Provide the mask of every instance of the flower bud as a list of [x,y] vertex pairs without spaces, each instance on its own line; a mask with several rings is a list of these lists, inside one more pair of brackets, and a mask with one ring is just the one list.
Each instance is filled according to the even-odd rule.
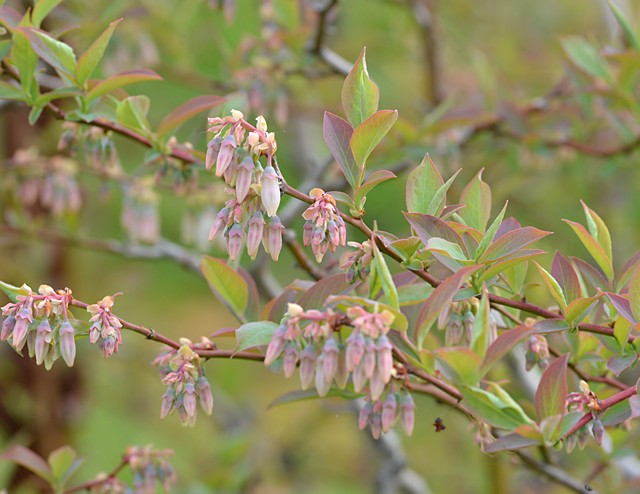
[[240,252],[242,248],[244,239],[244,232],[241,225],[239,223],[235,223],[232,227],[227,234],[227,251],[231,260],[235,260]]
[[385,383],[380,373],[381,372],[374,372],[369,382],[369,390],[370,398],[375,401],[379,399],[383,393],[385,388]]
[[338,227],[335,221],[332,220],[328,222],[327,227],[327,233],[329,234],[329,238],[331,242],[333,245],[338,246],[339,244],[339,234]]
[[415,405],[411,394],[406,393],[402,400],[400,411],[401,423],[404,431],[407,436],[411,436],[413,431],[415,419]]
[[339,348],[337,344],[333,338],[329,338],[326,342],[322,352],[323,354],[324,378],[330,383],[333,379],[337,371],[338,367],[338,358]]
[[277,216],[273,216],[270,220],[266,230],[267,244],[267,250],[274,261],[277,261],[282,247],[282,234],[284,227]]
[[256,118],[256,126],[257,130],[261,132],[266,133],[267,129],[267,124],[265,118],[261,115]]
[[373,408],[371,402],[366,402],[360,410],[358,420],[358,426],[359,430],[363,430],[368,425],[370,417],[372,413]]
[[382,430],[381,417],[380,413],[373,413],[370,419],[370,428],[372,436],[376,440],[380,438]]
[[195,417],[197,412],[197,402],[196,397],[195,388],[193,383],[190,382],[186,384],[183,396],[183,405],[189,417]]
[[248,222],[247,245],[247,251],[250,258],[255,259],[262,239],[265,221],[261,212],[256,211]]
[[204,376],[200,376],[196,384],[197,389],[201,407],[207,415],[211,415],[213,407],[214,402],[211,390],[210,384]]
[[19,353],[25,345],[29,325],[32,320],[32,313],[30,308],[26,306],[23,306],[16,316],[16,322],[13,331],[12,337],[13,346]]
[[397,402],[395,395],[393,393],[389,393],[383,403],[382,408],[382,430],[386,432],[391,429],[396,418]]
[[348,382],[349,377],[349,373],[346,367],[346,352],[340,351],[338,355],[338,367],[335,378],[335,381],[339,389],[345,389]]
[[73,366],[76,354],[76,350],[74,334],[74,329],[69,321],[64,321],[61,325],[59,331],[59,337],[60,353],[65,362],[69,367]]
[[236,197],[239,204],[246,198],[251,186],[253,175],[253,171],[255,166],[252,158],[247,155],[238,166],[235,189],[236,191]]
[[274,333],[272,339],[267,348],[264,362],[267,366],[272,364],[280,355],[284,349],[286,342],[283,336],[284,331],[286,330],[286,326],[279,326]]
[[377,369],[384,383],[388,383],[391,377],[393,366],[393,361],[392,346],[386,335],[381,335],[378,339],[376,347],[377,351],[378,369]]
[[222,139],[218,136],[211,139],[207,145],[207,149],[205,161],[205,167],[207,170],[211,169],[214,163],[217,159],[221,146]]
[[269,217],[272,217],[276,215],[279,205],[281,197],[278,177],[273,167],[269,165],[266,167],[261,175],[260,181],[261,185],[261,196],[263,208]]
[[235,139],[233,135],[229,134],[222,141],[219,152],[217,157],[216,166],[216,176],[220,177],[224,174],[232,160],[237,146]]
[[225,206],[216,216],[216,218],[212,226],[209,236],[209,241],[213,240],[225,227],[227,222],[229,213],[229,209]]
[[373,376],[376,366],[376,350],[374,342],[368,337],[365,346],[365,351],[364,355],[361,366],[362,365],[364,369],[366,377],[369,379]]
[[315,360],[316,362],[315,347],[311,344],[306,346],[300,355],[300,372],[301,388],[304,390],[308,389],[313,380],[314,374]]
[[592,433],[595,440],[599,447],[602,445],[603,437],[604,437],[605,429],[599,417],[597,417],[593,420],[592,429]]
[[49,336],[52,332],[48,319],[44,318],[40,323],[37,329],[36,335],[35,346],[35,356],[37,365],[41,365],[44,359],[45,353],[47,346],[48,341],[47,340]]
[[343,246],[347,245],[346,244],[347,233],[346,228],[345,222],[341,216],[337,216],[336,221],[337,227],[338,225],[339,240],[339,244]]
[[298,352],[295,344],[291,343],[285,347],[284,352],[283,370],[286,378],[290,378],[293,374],[298,360]]
[[365,343],[362,335],[359,331],[355,331],[347,338],[346,361],[346,367],[349,372],[353,372],[356,367],[358,367],[364,354],[364,347]]
[[171,389],[168,389],[163,396],[162,401],[160,418],[163,419],[167,417],[174,407],[174,395]]
[[306,246],[310,245],[313,235],[313,231],[314,227],[312,222],[308,220],[304,223],[303,230],[303,245]]
[[331,380],[326,378],[324,370],[325,368],[323,360],[324,360],[324,355],[321,355],[318,359],[317,363],[318,363],[316,371],[315,382],[316,389],[319,396],[324,397],[328,392],[331,387]]
[[354,370],[352,374],[352,379],[355,392],[360,392],[364,387],[367,381],[367,377],[364,368],[363,361]]
[[2,329],[0,335],[0,341],[4,341],[8,339],[12,334],[14,330],[16,323],[16,318],[12,315],[10,315],[4,319],[2,323]]

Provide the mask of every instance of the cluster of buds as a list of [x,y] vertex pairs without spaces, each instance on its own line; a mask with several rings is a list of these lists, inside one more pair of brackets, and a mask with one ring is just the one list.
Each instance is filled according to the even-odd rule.
[[177,350],[170,349],[162,353],[154,359],[153,364],[159,366],[162,382],[169,387],[163,396],[161,411],[161,418],[168,416],[173,410],[177,410],[181,422],[185,425],[194,425],[197,413],[197,406],[198,400],[204,412],[208,415],[212,414],[213,404],[213,398],[210,385],[206,378],[200,358],[193,348],[213,349],[213,345],[208,339],[198,346],[183,337],[180,341],[182,346]]
[[118,348],[122,343],[121,329],[122,325],[120,321],[116,316],[112,314],[112,309],[114,302],[114,297],[120,294],[112,296],[106,296],[96,304],[92,304],[87,307],[87,311],[93,316],[89,319],[92,324],[89,330],[89,335],[90,343],[94,344],[97,343],[103,355],[106,357],[118,352]]
[[2,307],[2,314],[5,318],[2,323],[2,329],[0,335],[0,340],[9,342],[20,355],[26,344],[31,358],[35,357],[37,365],[44,363],[47,370],[51,368],[54,362],[61,356],[69,367],[73,366],[76,354],[75,337],[75,330],[70,321],[68,307],[72,298],[70,289],[56,291],[48,285],[41,285],[35,294],[28,285],[22,285],[14,303],[10,303]]
[[525,341],[525,366],[527,371],[530,371],[536,364],[542,369],[546,368],[549,363],[550,354],[546,338],[541,334],[533,334]]
[[[313,382],[319,395],[326,396],[333,382],[341,389],[345,388],[350,376],[355,392],[361,392],[366,389],[367,396],[373,401],[380,399],[391,379],[395,375],[391,343],[386,336],[395,317],[387,310],[370,312],[359,306],[349,307],[346,314],[340,314],[328,308],[324,311],[314,310],[304,310],[299,304],[290,304],[280,326],[275,331],[265,355],[265,364],[270,365],[281,357],[285,376],[290,378],[299,362],[301,385],[302,389],[307,389]],[[340,329],[350,327],[351,331],[345,341]]]
[[119,157],[118,152],[112,137],[112,132],[96,127],[87,127],[81,126],[73,122],[65,122],[63,125],[63,131],[58,142],[58,150],[62,152],[66,152],[73,156],[78,157],[105,178],[120,178],[124,173]]
[[16,200],[22,207],[35,213],[48,212],[59,218],[68,213],[77,213],[81,207],[81,194],[79,185],[76,179],[77,165],[75,161],[61,156],[45,157],[40,156],[32,149],[15,151],[12,162],[17,183],[11,184],[11,180],[6,180],[10,191],[15,191]]
[[310,191],[310,196],[314,201],[312,205],[304,212],[302,216],[306,221],[304,225],[303,242],[304,246],[311,245],[317,262],[321,262],[328,249],[333,253],[338,245],[346,246],[346,226],[344,221],[338,211],[334,197],[318,188],[315,188]]
[[[471,298],[467,300],[451,303],[448,318],[448,322],[440,328],[445,329],[445,346],[454,346],[461,344],[470,345],[473,339],[475,324],[475,319],[479,304],[478,298]],[[497,337],[497,324],[493,317],[490,313],[489,322],[489,343],[492,343]]]
[[585,446],[590,432],[598,445],[602,444],[605,430],[599,415],[601,410],[601,403],[594,392],[590,388],[589,384],[581,379],[579,386],[580,392],[573,392],[568,394],[566,400],[566,406],[568,411],[591,412],[592,416],[591,423],[582,427],[568,438],[566,444],[567,451],[572,451],[577,444],[582,450]]
[[159,198],[157,193],[153,188],[152,180],[147,178],[138,181],[132,185],[127,186],[124,191],[125,195],[121,219],[121,223],[130,240],[135,243],[147,243],[152,244],[157,242],[160,236],[160,219],[158,209]]
[[362,243],[354,242],[347,242],[349,246],[354,248],[355,250],[348,252],[343,256],[340,267],[344,271],[346,271],[347,280],[351,283],[354,283],[357,279],[364,280],[367,278],[370,272],[370,266],[373,259],[372,245],[370,240],[367,240]]
[[133,493],[132,489],[127,486],[124,482],[116,477],[114,477],[102,472],[96,476],[93,482],[94,484],[89,490],[89,494],[128,494]]
[[170,492],[171,486],[176,480],[176,475],[174,470],[167,458],[173,454],[173,450],[157,450],[149,446],[142,447],[137,446],[127,448],[126,457],[128,461],[128,465],[133,474],[133,493],[141,493],[156,492],[156,486],[158,482],[163,488],[165,492]]
[[391,386],[385,397],[381,397],[376,400],[366,399],[364,404],[360,409],[358,420],[358,428],[363,431],[369,425],[372,436],[376,439],[380,438],[381,433],[386,433],[392,428],[398,418],[406,435],[410,436],[413,431],[415,419],[415,405],[412,396],[404,387],[396,391],[395,386]]
[[[205,163],[207,170],[215,166],[216,175],[224,178],[228,193],[233,197],[226,202],[225,207],[217,214],[209,235],[210,241],[222,232],[227,240],[227,250],[231,259],[236,259],[245,243],[248,255],[254,259],[261,243],[274,260],[278,259],[282,244],[282,232],[284,227],[276,214],[281,200],[280,179],[274,167],[277,145],[273,132],[267,132],[267,124],[262,116],[258,117],[256,126],[249,124],[241,112],[232,109],[231,116],[210,118],[208,131],[216,133],[208,144]],[[266,167],[259,161],[263,156],[266,160]]]

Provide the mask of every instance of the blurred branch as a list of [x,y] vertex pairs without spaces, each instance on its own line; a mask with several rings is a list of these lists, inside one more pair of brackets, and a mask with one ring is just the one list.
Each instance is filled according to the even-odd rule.
[[129,459],[127,455],[124,455],[119,465],[115,468],[107,475],[103,477],[89,481],[83,483],[78,485],[71,488],[65,489],[61,494],[70,494],[83,491],[89,491],[94,488],[98,487],[107,482],[115,478],[119,472],[125,468],[129,463]]
[[586,485],[568,474],[563,470],[555,466],[538,461],[529,454],[522,451],[516,451],[515,453],[526,466],[542,474],[554,482],[564,486],[574,492],[582,494],[598,494],[590,485]]
[[435,0],[412,0],[412,6],[415,18],[421,30],[427,82],[425,90],[427,98],[434,108],[444,100],[444,93],[441,72],[440,58],[434,12],[435,8]]
[[340,1],[338,0],[326,0],[323,4],[315,8],[318,20],[317,19],[316,29],[309,49],[310,53],[316,56],[331,68],[335,72],[344,76],[350,72],[352,65],[346,60],[325,45],[328,26],[331,14]]

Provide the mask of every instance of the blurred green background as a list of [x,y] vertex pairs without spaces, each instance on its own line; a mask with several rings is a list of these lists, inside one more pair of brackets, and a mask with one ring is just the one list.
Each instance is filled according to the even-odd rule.
[[[175,415],[160,422],[159,413],[163,386],[150,363],[161,347],[127,332],[119,354],[106,360],[84,340],[78,342],[78,361],[72,372],[57,362],[51,380],[65,397],[52,403],[46,385],[32,385],[45,374],[30,360],[17,358],[6,344],[0,347],[0,399],[9,416],[22,417],[17,424],[0,415],[0,447],[37,440],[44,452],[67,442],[86,460],[75,480],[86,480],[115,466],[127,445],[149,443],[176,451],[172,461],[179,477],[176,492],[345,493],[372,492],[381,459],[366,433],[357,431],[356,418],[348,403],[326,399],[266,409],[277,396],[298,387],[297,377],[290,382],[254,363],[216,360],[206,364],[215,399],[213,418],[200,414],[195,428],[183,428]],[[340,2],[327,34],[327,45],[351,62],[366,45],[369,72],[380,88],[382,108],[398,108],[401,119],[374,158],[374,167],[391,167],[407,160],[415,167],[428,151],[447,177],[460,167],[464,170],[449,194],[457,199],[465,183],[483,166],[494,196],[494,213],[509,199],[509,213],[528,225],[557,233],[542,244],[550,249],[561,246],[564,254],[585,255],[560,218],[582,219],[581,198],[607,221],[614,240],[614,254],[620,261],[632,255],[639,239],[640,203],[637,197],[637,153],[605,160],[482,134],[462,147],[446,145],[456,128],[418,130],[434,107],[428,99],[423,35],[407,1],[350,0]],[[52,30],[71,24],[78,26],[68,34],[73,45],[84,49],[114,18],[125,17],[114,36],[102,68],[105,75],[143,66],[161,73],[165,81],[138,85],[131,92],[151,97],[150,119],[155,123],[180,103],[201,94],[230,94],[230,104],[249,113],[244,91],[253,84],[250,67],[270,67],[272,53],[260,55],[262,1],[239,0],[231,23],[205,0],[67,0],[52,14],[45,27]],[[562,36],[581,35],[601,46],[615,43],[602,1],[451,0],[434,2],[439,72],[450,113],[489,114],[546,95],[562,78],[568,64],[559,42]],[[15,284],[69,286],[76,297],[90,303],[115,292],[125,292],[116,302],[115,312],[123,318],[149,326],[173,338],[196,338],[236,323],[211,294],[204,280],[169,261],[143,261],[72,246],[51,245],[39,239],[0,238],[0,279]],[[412,438],[402,438],[410,466],[424,478],[434,493],[564,492],[517,465],[508,455],[490,458],[478,450],[472,425],[430,399],[417,397],[417,428]],[[266,113],[271,129],[277,133],[279,162],[287,181],[296,186],[329,156],[320,131],[324,109],[340,113],[341,75],[312,79],[265,70],[265,101],[287,97],[289,120],[278,123]],[[82,174],[84,206],[78,223],[84,235],[102,238],[123,238],[120,226],[121,194],[114,185],[105,196],[96,177]],[[279,26],[278,38],[293,47],[280,58],[283,67],[320,67],[304,49],[313,35],[313,22],[301,20],[298,1],[275,0],[271,19]],[[381,186],[367,200],[367,218],[384,230],[400,233],[409,232],[402,216],[405,175]],[[185,198],[172,193],[161,193],[162,235],[179,243]],[[146,150],[116,138],[124,168],[136,174],[144,160]],[[34,144],[43,155],[54,154],[60,124],[52,122],[40,129]],[[177,136],[203,151],[206,140],[204,118],[195,118]],[[282,284],[305,276],[285,252],[275,269]],[[65,434],[24,424],[46,424],[51,416],[70,427]],[[6,136],[13,121],[7,115],[20,110],[5,106],[0,124]],[[0,488],[13,474],[13,466],[0,461]],[[447,425],[446,431],[436,434],[431,424],[439,415]],[[240,46],[252,38],[258,48],[247,54]],[[571,461],[578,472],[583,453],[575,453]],[[224,258],[224,251],[212,248],[209,253]],[[578,136],[588,127],[576,122]],[[290,226],[301,231],[301,220]]]

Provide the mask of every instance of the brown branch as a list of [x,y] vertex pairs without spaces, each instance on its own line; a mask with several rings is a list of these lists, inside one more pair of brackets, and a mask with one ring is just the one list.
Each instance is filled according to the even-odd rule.
[[564,486],[574,492],[582,494],[598,494],[595,490],[583,482],[581,482],[567,474],[564,470],[552,465],[538,461],[529,454],[522,451],[516,451],[515,453],[526,466],[542,474],[554,482]]
[[78,492],[84,491],[88,491],[105,483],[110,480],[115,478],[119,472],[123,470],[129,463],[129,459],[127,455],[124,455],[119,465],[110,472],[107,477],[92,480],[64,490],[62,494],[72,494]]
[[427,84],[425,90],[427,98],[433,106],[436,106],[444,100],[444,93],[441,72],[440,56],[439,55],[437,33],[435,23],[434,8],[435,0],[412,0],[414,15],[421,30],[424,58],[424,62],[426,69]]

